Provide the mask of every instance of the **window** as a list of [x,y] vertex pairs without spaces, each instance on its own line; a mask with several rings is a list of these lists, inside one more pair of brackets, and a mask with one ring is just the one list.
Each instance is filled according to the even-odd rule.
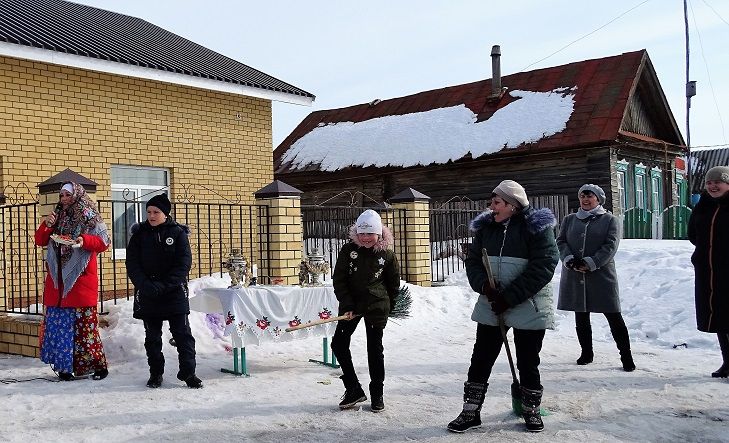
[[663,198],[662,200],[663,193],[661,189],[661,170],[656,168],[651,169],[651,209],[655,211],[659,211],[663,210]]
[[641,175],[636,175],[636,207],[640,208],[644,208],[645,206],[644,194],[645,176]]
[[618,200],[613,211],[618,212],[618,207],[620,213],[624,213],[628,208],[628,183],[627,181],[628,177],[627,173],[629,164],[625,159],[622,159],[617,161],[615,165],[617,180]]
[[645,209],[647,204],[646,199],[645,190],[646,192],[646,179],[645,172],[646,170],[644,165],[640,164],[635,166],[635,206],[642,209]]
[[675,171],[675,177],[677,196],[676,203],[680,206],[685,206],[687,201],[687,185],[686,180],[683,174],[677,170],[673,170]]
[[625,172],[621,171],[617,171],[617,175],[618,205],[621,213],[627,209],[627,205],[625,188],[626,182]]
[[165,169],[127,166],[111,166],[111,186],[113,203],[112,207],[113,225],[113,245],[115,258],[125,258],[126,247],[129,237],[129,229],[135,223],[143,221],[147,217],[144,205],[152,196],[163,192],[169,195],[169,171]]

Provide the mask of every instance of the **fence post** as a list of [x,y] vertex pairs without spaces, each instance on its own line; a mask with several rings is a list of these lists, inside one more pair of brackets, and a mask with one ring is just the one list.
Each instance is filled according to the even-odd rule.
[[275,181],[254,193],[257,204],[268,206],[268,226],[260,226],[260,232],[264,238],[263,247],[268,250],[268,268],[258,270],[261,277],[268,276],[272,283],[280,282],[281,284],[290,285],[299,284],[298,267],[302,259],[302,249],[303,239],[301,221],[301,210],[300,199],[301,191],[279,180]]
[[430,288],[432,282],[430,248],[430,229],[429,206],[430,197],[411,188],[407,188],[389,199],[394,209],[404,211],[406,217],[397,219],[396,232],[404,236],[405,250],[405,257],[398,257],[398,260],[405,262],[405,268],[407,273],[405,277],[407,282]]

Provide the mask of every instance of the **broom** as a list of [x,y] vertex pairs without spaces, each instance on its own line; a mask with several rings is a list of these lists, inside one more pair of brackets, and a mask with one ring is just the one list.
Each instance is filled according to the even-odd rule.
[[[519,381],[517,377],[508,339],[504,321],[503,314],[498,316],[499,326],[506,351],[509,363],[513,381],[511,385],[512,407],[513,412],[518,415],[522,415],[522,403],[520,385]],[[487,250],[483,247],[482,252],[482,260],[487,276],[489,285],[492,289],[496,289],[496,285],[491,267]]]
[[[398,289],[398,294],[394,297],[393,306],[388,316],[390,318],[402,319],[410,317],[410,310],[412,302],[412,298],[408,286],[404,285]],[[289,332],[331,322],[343,320],[348,320],[346,314],[325,319],[317,320],[284,329]]]

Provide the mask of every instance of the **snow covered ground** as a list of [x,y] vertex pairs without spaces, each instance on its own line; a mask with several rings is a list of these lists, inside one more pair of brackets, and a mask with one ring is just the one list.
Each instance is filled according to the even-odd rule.
[[[409,287],[414,300],[411,318],[390,323],[385,332],[386,379],[384,412],[373,415],[367,402],[360,410],[338,411],[337,404],[343,391],[338,370],[308,362],[309,357],[321,358],[321,340],[316,338],[247,348],[250,379],[222,373],[219,368],[232,366],[225,342],[213,336],[202,313],[190,314],[198,345],[198,374],[205,384],[204,390],[191,390],[173,378],[177,369],[175,349],[165,343],[167,362],[165,383],[157,390],[145,388],[148,371],[144,354],[142,323],[132,319],[130,303],[111,307],[110,324],[102,336],[110,365],[110,376],[102,381],[53,382],[53,372],[37,359],[0,355],[0,377],[3,381],[39,379],[0,385],[0,438],[4,441],[39,441],[70,442],[93,441],[255,441],[259,442],[430,441],[650,442],[666,441],[711,442],[729,441],[729,381],[709,376],[722,363],[715,335],[696,332],[693,302],[693,271],[689,260],[693,247],[686,241],[624,240],[617,256],[624,316],[630,332],[637,370],[629,374],[623,371],[605,319],[600,314],[592,317],[596,356],[593,364],[578,367],[574,362],[579,354],[572,313],[558,312],[556,330],[547,332],[542,357],[542,379],[545,389],[543,407],[549,410],[543,434],[529,434],[523,430],[523,422],[510,411],[510,373],[504,352],[496,364],[482,412],[484,427],[461,435],[447,432],[445,427],[461,410],[462,389],[474,339],[475,325],[469,318],[476,295],[468,288],[463,271],[451,276],[442,288]],[[364,333],[360,328],[353,341],[353,353],[362,383],[368,382]],[[192,290],[205,285],[225,285],[224,279],[208,278],[192,282]],[[553,283],[558,285],[559,269]]]

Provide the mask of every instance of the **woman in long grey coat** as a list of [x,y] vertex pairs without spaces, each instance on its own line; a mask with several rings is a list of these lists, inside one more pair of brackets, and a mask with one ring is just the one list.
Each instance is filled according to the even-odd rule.
[[575,312],[576,333],[581,347],[581,355],[577,361],[578,366],[591,363],[594,358],[590,317],[590,313],[603,313],[607,320],[613,337],[620,352],[622,365],[625,371],[632,371],[636,368],[632,358],[628,331],[621,314],[618,281],[614,259],[620,240],[619,220],[603,208],[605,194],[602,188],[593,184],[585,184],[579,190],[578,195],[580,207],[577,213],[570,214],[564,219],[557,241],[564,268],[561,274],[558,309]]

